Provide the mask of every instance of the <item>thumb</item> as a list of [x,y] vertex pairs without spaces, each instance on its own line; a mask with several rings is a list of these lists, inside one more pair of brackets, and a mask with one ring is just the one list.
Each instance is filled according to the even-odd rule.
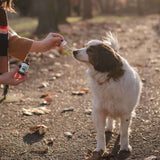
[[58,46],[59,47],[61,43],[62,42],[60,38],[56,38],[55,41],[56,39],[55,43],[57,47]]

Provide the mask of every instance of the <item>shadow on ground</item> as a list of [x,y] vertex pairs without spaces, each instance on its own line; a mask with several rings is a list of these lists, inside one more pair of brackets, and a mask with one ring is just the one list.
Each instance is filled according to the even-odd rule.
[[[120,140],[120,136],[119,134],[116,140],[113,148],[111,153],[118,159],[116,160],[125,160],[129,157],[131,153],[126,151],[120,151],[120,145],[119,144]],[[107,132],[105,133],[106,139],[106,146],[108,144],[112,136],[112,132]]]
[[33,132],[35,133],[30,133],[26,134],[23,138],[24,143],[26,143],[30,145],[31,145],[42,140],[44,138],[44,134],[40,134],[37,132]]

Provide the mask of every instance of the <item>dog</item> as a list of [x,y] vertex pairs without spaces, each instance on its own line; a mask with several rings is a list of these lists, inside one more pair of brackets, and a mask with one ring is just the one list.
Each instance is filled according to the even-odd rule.
[[[119,43],[116,37],[112,33],[108,33],[105,40],[101,41],[102,40],[93,40],[89,41],[86,47],[73,51],[73,55],[75,59],[88,65],[88,74],[90,82],[90,87],[92,92],[93,98],[93,120],[96,128],[97,134],[97,146],[95,150],[96,152],[105,151],[105,131],[109,131],[112,132],[113,126],[113,119],[120,119],[120,151],[124,150],[127,151],[131,151],[132,148],[129,143],[129,129],[131,122],[133,112],[139,101],[141,92],[142,84],[140,78],[138,74],[129,64],[126,59],[119,55]],[[105,123],[107,119],[107,124]]]

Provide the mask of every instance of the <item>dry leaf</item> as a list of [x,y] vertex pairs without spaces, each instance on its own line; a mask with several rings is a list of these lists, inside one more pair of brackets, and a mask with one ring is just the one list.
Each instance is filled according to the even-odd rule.
[[73,90],[72,95],[83,95],[89,92],[89,89],[87,88],[82,89],[82,88],[78,91],[74,91]]
[[34,126],[29,128],[31,132],[37,132],[38,130],[39,134],[45,134],[49,129],[47,126],[43,125],[36,125],[38,126]]
[[44,98],[44,100],[48,102],[52,102],[52,98],[48,97]]
[[47,138],[49,139],[44,139],[44,142],[48,145],[52,145],[55,139],[53,138]]
[[67,108],[65,109],[60,113],[70,112],[68,111],[73,111],[75,109],[71,108]]
[[38,115],[42,115],[47,114],[52,110],[50,110],[45,107],[36,107],[38,108],[33,108],[27,109],[23,108],[22,110],[24,115],[30,116],[34,114]]
[[47,92],[43,94],[40,96],[40,98],[44,98],[52,94],[51,92]]

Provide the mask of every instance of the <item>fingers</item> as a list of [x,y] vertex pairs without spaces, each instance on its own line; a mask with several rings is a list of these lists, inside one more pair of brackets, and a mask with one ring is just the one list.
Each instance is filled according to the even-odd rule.
[[64,37],[61,35],[57,33],[52,33],[50,34],[54,37],[58,37],[63,40],[64,40]]
[[60,40],[62,39],[57,38],[59,39],[56,39],[55,45],[58,47],[60,46],[62,41]]
[[15,81],[13,85],[17,85],[23,82],[27,79],[28,74],[26,72],[25,76],[21,76],[21,78],[17,79],[15,79]]

